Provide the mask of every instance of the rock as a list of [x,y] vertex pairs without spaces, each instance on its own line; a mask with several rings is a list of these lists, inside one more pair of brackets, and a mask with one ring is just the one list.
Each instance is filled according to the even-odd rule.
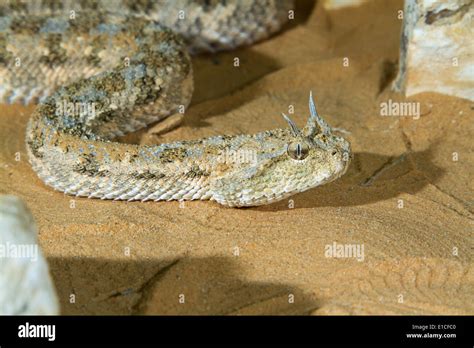
[[3,194],[0,198],[0,315],[36,315],[59,314],[59,308],[58,301],[49,272],[47,263],[40,250],[37,241],[37,230],[32,216],[25,204],[19,198]]
[[422,0],[406,0],[405,4],[400,53],[399,73],[393,87],[397,91],[401,91],[407,96],[426,91],[430,91],[474,100],[474,42],[472,32],[472,18],[474,14],[474,0],[452,0],[444,1]]

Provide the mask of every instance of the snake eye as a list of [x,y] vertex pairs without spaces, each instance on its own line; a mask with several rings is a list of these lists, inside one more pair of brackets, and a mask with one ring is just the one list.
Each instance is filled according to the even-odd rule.
[[309,152],[309,145],[305,143],[290,143],[287,149],[288,155],[292,158],[296,160],[302,160],[308,156]]

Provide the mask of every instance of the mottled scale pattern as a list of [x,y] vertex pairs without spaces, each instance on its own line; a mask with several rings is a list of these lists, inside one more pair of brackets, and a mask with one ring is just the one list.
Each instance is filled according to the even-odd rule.
[[141,1],[124,0],[30,1],[8,1],[0,3],[0,102],[39,102],[27,126],[26,147],[32,167],[46,184],[67,194],[93,198],[124,200],[214,200],[226,206],[250,206],[270,203],[335,179],[345,172],[350,158],[350,147],[347,141],[333,134],[331,129],[318,114],[310,97],[310,116],[307,124],[301,132],[288,118],[290,128],[273,130],[253,135],[222,136],[150,146],[142,146],[113,142],[114,138],[139,129],[186,109],[193,93],[193,79],[190,54],[230,49],[263,39],[281,28],[292,9],[292,1],[273,0]]

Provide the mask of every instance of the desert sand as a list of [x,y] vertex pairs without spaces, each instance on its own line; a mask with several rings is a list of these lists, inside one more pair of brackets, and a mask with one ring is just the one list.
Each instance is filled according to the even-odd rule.
[[[296,110],[292,117],[301,127],[309,115],[307,102],[309,91],[313,91],[319,111],[330,125],[346,130],[354,152],[354,160],[345,176],[336,181],[268,206],[240,209],[226,208],[214,202],[120,202],[70,197],[52,190],[41,182],[29,166],[24,145],[25,125],[35,106],[0,105],[0,193],[16,194],[28,204],[38,224],[40,244],[48,260],[63,314],[337,314],[474,314],[473,209],[474,105],[467,100],[433,93],[419,94],[406,99],[391,90],[390,85],[396,71],[401,23],[397,16],[403,1],[371,1],[358,7],[328,12],[306,0],[298,2],[296,17],[281,33],[261,43],[235,51],[194,57],[195,94],[182,126],[165,134],[155,134],[153,127],[125,137],[122,141],[150,144],[222,134],[254,133],[262,130],[288,126],[281,116],[291,103]],[[420,117],[381,117],[381,104],[390,100],[420,102]],[[328,257],[326,250],[335,243],[364,246],[363,259]],[[234,67],[234,57],[239,57],[240,67]]]

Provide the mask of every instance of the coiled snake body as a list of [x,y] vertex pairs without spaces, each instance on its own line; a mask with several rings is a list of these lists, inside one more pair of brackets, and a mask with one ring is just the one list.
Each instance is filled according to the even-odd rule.
[[[211,199],[228,206],[250,206],[270,203],[338,178],[346,171],[350,157],[350,146],[346,140],[333,134],[330,127],[320,118],[310,97],[311,115],[305,128],[301,131],[287,118],[290,128],[267,131],[253,135],[222,136],[150,146],[142,146],[112,142],[113,138],[138,129],[187,107],[193,91],[193,80],[189,52],[213,51],[232,48],[262,39],[279,29],[286,20],[292,5],[291,1],[270,0],[172,1],[97,0],[93,1],[9,1],[0,6],[0,102],[40,102],[27,125],[26,146],[32,167],[46,184],[68,194],[106,199],[133,200],[178,200]],[[246,160],[229,154],[246,154]]]

